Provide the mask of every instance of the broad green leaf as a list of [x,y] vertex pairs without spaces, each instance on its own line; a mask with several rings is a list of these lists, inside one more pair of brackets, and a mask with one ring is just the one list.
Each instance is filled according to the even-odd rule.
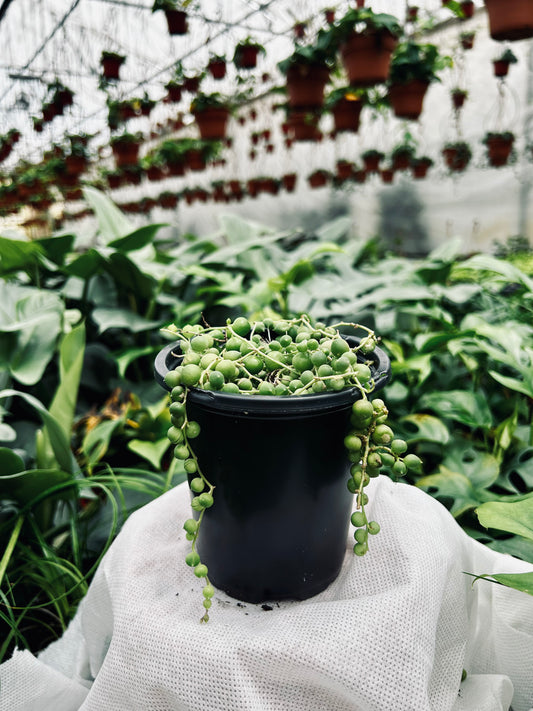
[[115,328],[124,329],[133,333],[139,333],[144,331],[157,329],[161,327],[162,322],[149,320],[133,312],[126,309],[114,308],[95,308],[92,313],[92,318],[99,327],[99,332],[102,333],[111,328]]
[[521,448],[511,460],[506,461],[505,468],[499,481],[499,485],[510,491],[515,492],[522,488],[518,481],[516,486],[513,482],[517,475],[525,486],[527,490],[533,490],[533,447],[526,446]]
[[83,441],[81,449],[87,459],[87,463],[89,470],[103,458],[108,450],[112,435],[117,428],[123,425],[123,421],[119,418],[114,420],[108,420],[101,422],[88,432]]
[[105,263],[103,256],[95,249],[91,248],[84,253],[78,256],[68,263],[65,268],[66,273],[82,280],[86,280],[98,273]]
[[[401,418],[401,423],[407,423],[411,426],[408,428],[409,434],[408,439],[409,443],[413,443],[421,441],[429,441],[444,444],[448,442],[450,437],[448,429],[438,418],[424,413],[415,413]],[[416,428],[413,433],[412,428]]]
[[64,303],[55,293],[4,282],[0,282],[0,332],[4,333],[0,341],[0,369],[5,369],[17,380],[25,385],[33,385],[41,379],[45,369],[55,353],[57,340],[62,330],[62,320],[64,312]]
[[445,241],[432,250],[428,256],[426,261],[431,262],[453,262],[462,253],[463,245],[463,241],[460,237],[455,237]]
[[161,470],[161,460],[170,445],[168,438],[166,437],[154,442],[139,440],[130,440],[127,446],[132,451],[148,461],[157,470]]
[[112,241],[132,233],[132,224],[108,197],[103,193],[91,187],[85,187],[83,190],[84,197],[94,212],[96,216],[100,233],[106,242]]
[[16,432],[11,426],[4,422],[0,422],[0,441],[8,442],[16,440]]
[[530,398],[533,398],[533,368],[530,368],[526,374],[525,370],[523,374],[527,376],[527,380],[521,380],[511,377],[502,375],[493,370],[489,370],[489,374],[498,382],[506,388],[525,394]]
[[119,354],[115,354],[115,361],[117,365],[120,378],[125,378],[126,371],[129,365],[136,360],[142,357],[155,355],[160,350],[162,346],[148,346],[135,348],[131,348]]
[[476,513],[482,526],[516,534],[524,537],[533,540],[533,494],[525,499],[511,503],[499,502],[488,502],[483,504],[476,509]]
[[[81,324],[65,335],[60,346],[59,359],[60,382],[49,409],[50,415],[54,417],[61,426],[66,439],[70,439],[85,351],[85,325]],[[53,455],[48,429],[46,425],[38,442],[40,462],[52,467],[54,462]]]
[[167,226],[164,222],[159,224],[152,224],[146,225],[121,238],[113,240],[107,246],[123,252],[128,252],[138,250],[153,242],[154,237],[161,228]]
[[15,272],[31,270],[39,263],[42,250],[38,242],[9,239],[4,237],[0,237],[0,274],[4,275]]
[[453,471],[441,466],[438,473],[425,476],[417,480],[416,485],[437,498],[445,497],[443,498],[453,501],[450,510],[453,515],[457,517],[470,509],[474,508],[480,504],[480,500],[477,493],[474,489],[472,483],[466,475]]
[[509,537],[494,539],[489,542],[484,541],[491,549],[501,553],[507,554],[528,562],[533,563],[533,541],[522,537],[522,536],[512,535],[514,536]]
[[157,282],[152,278],[148,276],[126,255],[119,252],[113,252],[105,263],[104,267],[116,284],[137,298],[150,300],[157,286]]
[[69,439],[64,434],[61,424],[50,414],[39,400],[30,394],[10,389],[0,390],[0,399],[11,397],[19,397],[29,404],[37,413],[46,427],[50,438],[50,443],[55,457],[60,469],[71,474],[74,469],[73,457],[71,452]]
[[431,362],[432,354],[424,354],[411,357],[401,362],[397,361],[392,361],[391,364],[393,374],[413,371],[418,373],[418,383],[421,384],[431,375],[432,369]]
[[0,498],[11,499],[15,501],[22,506],[26,505],[49,489],[55,486],[72,480],[72,475],[66,472],[55,469],[36,469],[32,470],[21,471],[11,474],[0,474]]
[[4,477],[19,473],[24,470],[24,463],[21,457],[11,449],[6,447],[0,447],[0,477]]
[[485,254],[478,254],[461,263],[461,269],[470,269],[478,271],[489,271],[497,273],[505,277],[511,282],[517,282],[521,283],[533,292],[533,281],[519,269],[507,261],[499,259],[493,256]]
[[[318,229],[316,231],[317,238],[322,242],[332,242],[337,243],[344,238],[349,235],[352,228],[353,222],[350,217],[343,216],[327,223]],[[367,242],[361,241],[361,245],[365,246]]]
[[427,393],[421,397],[419,403],[419,407],[430,409],[442,417],[454,420],[470,427],[488,429],[492,424],[492,416],[485,397],[482,393],[458,390]]
[[463,474],[468,477],[475,489],[485,489],[491,486],[498,478],[500,467],[498,460],[491,454],[474,448],[470,442],[455,437],[446,450],[446,455],[441,465],[447,469]]
[[533,572],[528,573],[500,574],[492,574],[489,576],[499,583],[503,585],[528,594],[533,596]]
[[492,574],[485,574],[475,575],[471,573],[466,573],[474,578],[473,582],[484,581],[499,584],[512,589],[532,595],[533,595],[533,572],[528,573]]
[[55,264],[62,266],[65,262],[67,256],[71,253],[74,243],[75,235],[71,234],[65,234],[44,238],[40,238],[38,244],[43,250],[48,259]]

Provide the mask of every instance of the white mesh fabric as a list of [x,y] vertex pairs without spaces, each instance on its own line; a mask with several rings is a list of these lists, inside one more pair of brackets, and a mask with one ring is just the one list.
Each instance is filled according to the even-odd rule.
[[[533,566],[491,551],[466,535],[443,506],[420,490],[379,477],[368,488],[371,516],[381,524],[381,532],[370,540],[370,551],[363,559],[353,556],[350,536],[343,568],[337,580],[320,594],[304,602],[270,603],[271,611],[254,604],[242,603],[216,591],[208,625],[200,624],[202,584],[183,561],[189,546],[181,527],[190,514],[188,489],[183,484],[132,515],[106,556],[67,634],[36,659],[28,653],[18,653],[0,667],[0,711],[206,711],[447,711],[508,711],[512,696],[513,711],[528,711],[533,705],[533,597],[482,581],[475,583],[461,571],[478,573],[529,571]],[[460,684],[463,667],[470,675]],[[39,688],[38,702],[31,689]]]

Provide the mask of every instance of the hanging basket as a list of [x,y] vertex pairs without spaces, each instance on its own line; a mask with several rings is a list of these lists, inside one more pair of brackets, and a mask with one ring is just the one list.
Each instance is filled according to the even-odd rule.
[[488,14],[490,34],[493,39],[499,41],[514,41],[533,37],[533,3],[529,0],[485,0],[486,9]]
[[391,57],[397,43],[396,39],[389,31],[371,32],[362,34],[354,32],[340,48],[341,56],[351,85],[366,87],[386,81],[389,72]]
[[66,172],[71,175],[80,175],[85,171],[87,166],[87,162],[85,157],[80,155],[70,155],[65,157],[65,164]]
[[111,80],[119,80],[120,69],[124,61],[124,57],[114,56],[104,56],[101,60],[102,69],[104,78]]
[[297,64],[290,67],[287,73],[286,84],[289,106],[296,108],[304,107],[309,108],[319,108],[323,105],[324,99],[324,90],[329,78],[329,73],[328,69],[320,65]]
[[470,156],[466,154],[462,151],[454,147],[443,148],[442,154],[444,158],[446,165],[451,172],[464,172],[470,161]]
[[514,141],[513,137],[496,136],[488,137],[486,142],[487,148],[487,155],[489,162],[492,167],[503,167],[508,163],[512,150]]
[[308,182],[311,188],[315,189],[326,186],[329,181],[329,176],[327,172],[322,170],[317,170],[308,176]]
[[507,76],[509,71],[510,62],[502,60],[493,60],[493,66],[494,76],[500,78]]
[[112,149],[115,160],[116,167],[119,168],[125,166],[137,164],[140,144],[128,141],[123,143],[118,142],[112,145]]
[[362,156],[364,167],[366,173],[375,173],[379,172],[379,165],[384,155],[376,152],[375,154],[366,155]]
[[413,80],[404,84],[394,84],[389,87],[388,94],[388,98],[396,117],[411,120],[417,120],[421,114],[423,109],[423,102],[430,83],[417,80]]
[[225,78],[226,74],[226,62],[222,59],[212,59],[208,65],[208,69],[213,79],[217,80],[221,80]]
[[171,9],[165,10],[165,14],[169,33],[172,36],[181,35],[185,35],[188,31],[187,16],[186,12],[180,10]]
[[381,178],[383,183],[385,184],[389,184],[393,183],[394,175],[394,170],[388,168],[386,169],[382,169],[380,172]]
[[351,178],[353,170],[353,163],[345,160],[338,160],[336,164],[336,174],[338,179],[343,182]]
[[189,149],[185,155],[186,167],[190,170],[194,172],[199,172],[203,171],[206,167],[206,163],[205,159],[201,150],[195,149]]
[[294,192],[296,184],[297,178],[296,173],[289,173],[291,174],[286,174],[282,176],[281,180],[284,188],[287,192]]
[[200,135],[203,140],[223,140],[226,136],[227,124],[230,114],[229,108],[209,108],[202,111],[193,112],[197,124],[199,129]]
[[360,122],[360,117],[362,109],[362,102],[359,100],[351,100],[343,98],[333,107],[331,111],[334,121],[334,131],[338,133],[341,132],[347,132],[358,133]]
[[240,69],[254,69],[257,65],[257,61],[260,48],[253,45],[239,45],[236,47],[235,58],[235,65]]
[[475,9],[475,6],[473,0],[462,0],[461,5],[461,9],[463,13],[465,19],[469,19],[473,17]]
[[320,141],[321,134],[318,128],[319,114],[302,111],[294,111],[289,114],[287,121],[289,128],[289,132],[292,133],[293,139],[297,141]]

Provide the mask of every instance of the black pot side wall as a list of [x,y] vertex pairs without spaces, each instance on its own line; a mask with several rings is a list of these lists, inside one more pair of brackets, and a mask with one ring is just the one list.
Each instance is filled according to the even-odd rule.
[[189,418],[200,423],[201,435],[192,442],[204,475],[215,487],[213,507],[205,512],[199,535],[198,548],[202,561],[207,565],[211,582],[234,597],[249,602],[282,599],[305,599],[320,592],[338,575],[346,550],[347,532],[354,499],[345,486],[349,475],[349,462],[342,442],[349,426],[350,405],[341,411],[289,418],[256,418],[220,415],[188,403]]

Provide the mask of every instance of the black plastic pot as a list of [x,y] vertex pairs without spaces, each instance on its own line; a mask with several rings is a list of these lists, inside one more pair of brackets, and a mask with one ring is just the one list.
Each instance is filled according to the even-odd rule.
[[[353,499],[346,486],[349,475],[349,465],[343,440],[349,428],[351,404],[361,396],[355,387],[340,392],[288,397],[241,395],[191,389],[187,401],[188,418],[200,423],[201,433],[192,443],[203,473],[214,486],[214,505],[205,512],[198,540],[198,550],[213,584],[239,600],[255,603],[273,600],[309,598],[326,588],[338,575],[344,558]],[[155,362],[155,378],[165,389],[164,376],[180,362],[179,344],[171,344],[159,353]],[[390,360],[380,348],[369,355],[376,389],[383,388],[390,376]],[[353,347],[358,339],[348,338]]]

